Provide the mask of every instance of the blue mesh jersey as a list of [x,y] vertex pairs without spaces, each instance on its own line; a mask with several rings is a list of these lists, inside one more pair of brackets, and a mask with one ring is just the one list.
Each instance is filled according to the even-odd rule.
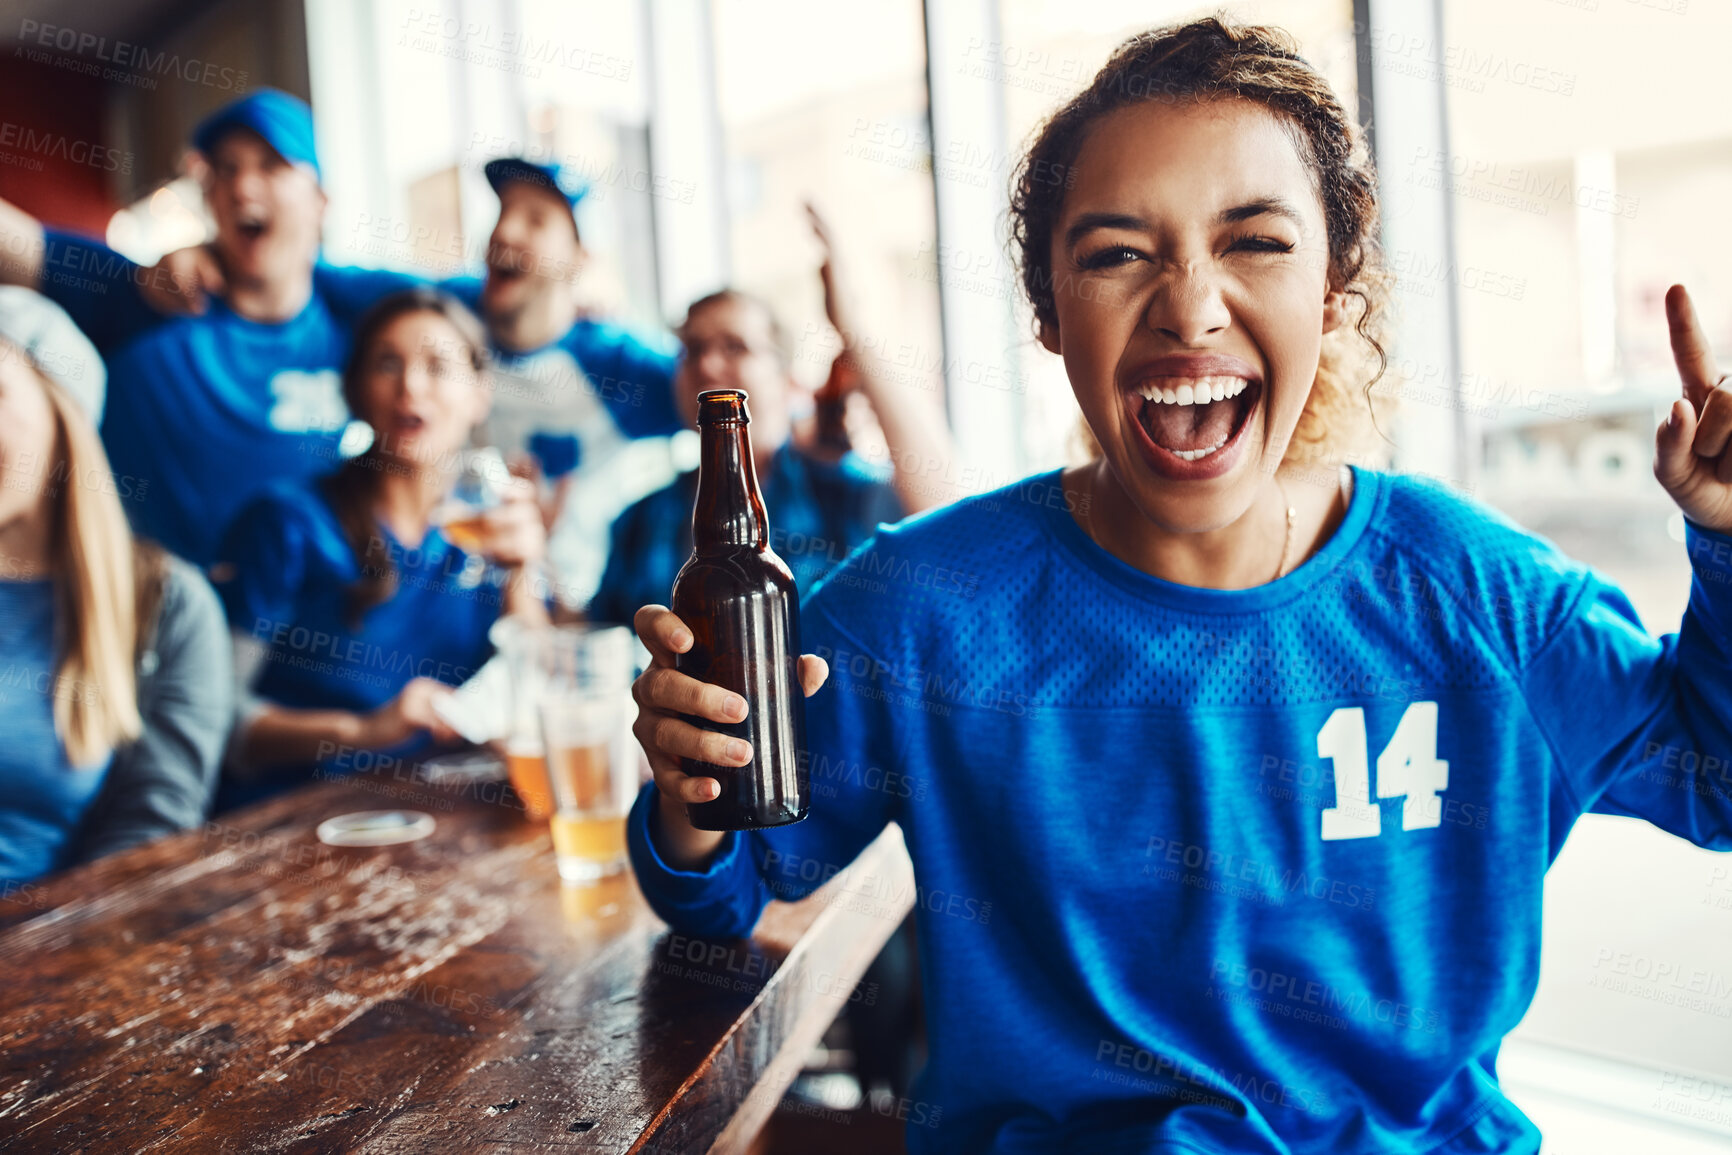
[[1180,586],[1138,571],[1099,548],[1074,522],[1056,472],[887,527],[820,585],[802,607],[803,647],[829,659],[830,682],[806,703],[813,807],[801,824],[728,836],[705,871],[672,871],[648,842],[654,785],[640,794],[627,824],[633,867],[651,906],[679,932],[714,940],[747,934],[770,897],[796,899],[841,872],[841,901],[893,911],[880,880],[844,869],[889,820],[900,823],[913,861],[930,1053],[906,1111],[910,1152],[1535,1152],[1539,1133],[1499,1091],[1494,1064],[1501,1038],[1520,1021],[1537,985],[1544,873],[1587,808],[1642,817],[1703,847],[1732,849],[1732,781],[1667,768],[1732,764],[1732,673],[1727,659],[1732,537],[1686,526],[1695,582],[1680,633],[1652,639],[1619,589],[1506,520],[1434,484],[1359,469],[1349,510],[1331,540],[1290,574],[1260,587],[1227,591]]

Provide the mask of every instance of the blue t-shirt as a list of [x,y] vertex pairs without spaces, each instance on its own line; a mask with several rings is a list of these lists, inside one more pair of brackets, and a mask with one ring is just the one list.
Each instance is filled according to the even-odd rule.
[[203,316],[162,317],[149,309],[138,295],[138,285],[151,274],[98,243],[49,230],[41,291],[65,308],[101,351],[108,369],[107,403],[100,430],[123,502],[137,531],[200,566],[211,563],[223,528],[247,500],[273,481],[306,479],[332,469],[349,416],[341,394],[340,374],[349,349],[349,327],[317,290],[297,317],[272,325],[245,319],[214,297]]
[[[1076,524],[1055,471],[888,528],[819,587],[801,610],[804,647],[829,659],[830,682],[806,703],[813,806],[795,826],[727,835],[707,871],[671,871],[647,841],[654,786],[641,793],[627,826],[635,874],[656,912],[684,933],[720,939],[749,933],[768,898],[799,898],[839,871],[892,819],[901,824],[913,862],[931,1057],[910,1093],[909,1152],[1537,1152],[1539,1133],[1499,1090],[1494,1059],[1537,987],[1544,873],[1586,809],[1640,816],[1701,846],[1732,850],[1732,768],[1713,784],[1668,769],[1679,751],[1732,751],[1731,537],[1686,526],[1695,579],[1681,632],[1653,639],[1619,589],[1505,519],[1431,483],[1361,470],[1344,522],[1317,553],[1279,581],[1232,592],[1181,586],[1138,571],[1101,549]],[[846,875],[844,902],[883,902],[879,879]]]
[[90,766],[72,767],[55,729],[53,710],[56,695],[81,692],[78,686],[61,684],[56,677],[54,585],[51,580],[34,581],[0,581],[0,686],[0,729],[6,736],[0,744],[0,783],[4,783],[4,801],[0,803],[0,882],[31,880],[66,865],[81,823],[105,780],[113,756],[109,753]]
[[[902,504],[883,474],[850,453],[834,465],[813,459],[785,444],[776,454],[770,475],[762,480],[762,492],[770,528],[772,550],[788,564],[800,591],[808,591],[874,533],[880,523],[897,521],[903,515]],[[641,605],[668,603],[674,579],[692,551],[692,522],[699,472],[693,469],[626,509],[614,523],[606,568],[587,614],[597,621],[629,623]]]
[[[423,675],[456,687],[469,678],[492,654],[487,632],[503,611],[503,573],[449,543],[435,527],[416,548],[406,548],[383,524],[376,527],[379,552],[362,563],[349,543],[320,484],[275,485],[248,505],[232,523],[221,544],[218,588],[232,629],[265,645],[265,660],[252,689],[256,696],[286,707],[370,712],[391,701],[411,679]],[[350,588],[361,578],[363,564],[375,566],[388,557],[397,585],[389,600],[368,610],[357,629],[350,620]],[[225,783],[222,809],[306,779],[311,768],[274,775],[268,789],[243,796],[232,783]],[[358,765],[352,751],[324,760],[323,773],[342,773]],[[411,757],[427,748],[424,736],[382,754],[395,758]]]

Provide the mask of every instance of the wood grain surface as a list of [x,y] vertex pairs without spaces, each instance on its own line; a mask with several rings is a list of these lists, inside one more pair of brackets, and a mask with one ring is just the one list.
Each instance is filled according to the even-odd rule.
[[[649,1152],[742,1151],[774,1108],[811,1047],[852,996],[866,967],[913,903],[913,876],[899,830],[893,825],[845,872],[799,903],[771,903],[750,940],[708,942],[673,932],[648,909],[629,871],[586,889],[560,886],[546,822],[531,822],[497,782],[450,789],[361,778],[317,784],[178,835],[0,895],[0,1038],[0,1151],[465,1151],[489,1149]],[[317,823],[340,813],[385,808],[423,809],[438,825],[424,841],[379,848],[331,848],[315,838]]]

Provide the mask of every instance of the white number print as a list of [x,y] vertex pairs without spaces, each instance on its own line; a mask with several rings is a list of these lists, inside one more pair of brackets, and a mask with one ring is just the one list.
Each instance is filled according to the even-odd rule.
[[[1438,827],[1442,816],[1438,793],[1448,787],[1448,762],[1436,757],[1438,707],[1434,701],[1410,702],[1377,762],[1377,798],[1404,798],[1402,829],[1411,830]],[[1344,707],[1334,710],[1317,735],[1317,756],[1333,761],[1337,804],[1321,812],[1321,837],[1324,841],[1371,837],[1381,834],[1381,813],[1371,798],[1367,738],[1362,707]]]

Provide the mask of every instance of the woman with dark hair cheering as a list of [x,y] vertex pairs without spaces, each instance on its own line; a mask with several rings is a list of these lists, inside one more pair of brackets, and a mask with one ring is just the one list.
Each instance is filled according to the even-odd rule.
[[256,800],[320,773],[340,774],[355,766],[357,752],[409,758],[454,735],[434,711],[434,701],[471,676],[491,654],[488,630],[505,613],[544,620],[546,611],[525,577],[545,551],[545,530],[529,483],[501,476],[502,502],[472,526],[474,554],[458,547],[435,522],[435,512],[453,492],[471,431],[486,415],[490,402],[485,335],[478,321],[456,300],[433,289],[413,289],[383,299],[361,320],[344,377],[343,392],[352,414],[372,428],[372,445],[322,480],[275,488],[246,507],[227,531],[214,574],[236,638],[239,674],[251,686],[231,746],[218,809]]
[[[1523,1015],[1537,985],[1544,876],[1577,818],[1588,809],[1640,817],[1703,847],[1732,850],[1729,796],[1661,771],[1678,752],[1732,750],[1732,403],[1681,286],[1665,301],[1682,389],[1656,434],[1655,474],[1682,512],[1695,585],[1679,632],[1653,638],[1619,589],[1505,518],[1434,482],[1341,463],[1362,423],[1387,283],[1378,248],[1376,185],[1357,125],[1284,33],[1207,20],[1135,36],[1034,138],[1012,196],[1012,230],[1040,342],[1060,359],[1095,443],[1095,458],[883,528],[802,603],[812,810],[800,824],[726,834],[696,829],[684,807],[717,796],[714,778],[681,773],[681,757],[741,767],[754,753],[725,729],[745,715],[740,697],[678,671],[694,632],[664,607],[640,608],[635,622],[655,661],[637,683],[637,731],[654,770],[627,823],[635,875],[656,911],[682,932],[718,940],[748,933],[769,898],[797,899],[840,872],[846,902],[871,904],[882,888],[847,867],[890,820],[899,823],[913,862],[930,1056],[908,1099],[910,1153],[1537,1153],[1540,1134],[1498,1086],[1498,1046]],[[933,574],[971,575],[966,594]]]

